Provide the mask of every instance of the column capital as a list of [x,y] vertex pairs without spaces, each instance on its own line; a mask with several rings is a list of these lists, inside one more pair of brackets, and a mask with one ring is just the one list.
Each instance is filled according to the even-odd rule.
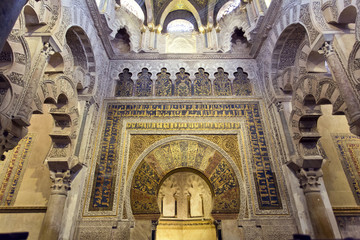
[[299,177],[300,187],[304,189],[304,193],[315,192],[320,192],[319,185],[320,185],[319,180],[319,178],[323,176],[322,170],[320,169],[307,169],[301,168],[297,175],[298,179]]
[[53,55],[55,53],[54,49],[49,42],[45,42],[42,50],[41,51],[44,55],[49,56]]
[[284,106],[281,101],[279,101],[275,103],[275,105],[277,108],[278,112],[283,112],[284,110]]
[[325,56],[326,57],[327,57],[332,54],[335,53],[334,51],[332,42],[328,41],[325,41],[321,48],[320,48],[319,52],[320,54],[324,54]]
[[52,183],[51,190],[52,188],[51,193],[53,195],[64,195],[66,196],[68,191],[70,190],[71,178],[70,170],[65,170],[67,171],[50,171],[50,176]]

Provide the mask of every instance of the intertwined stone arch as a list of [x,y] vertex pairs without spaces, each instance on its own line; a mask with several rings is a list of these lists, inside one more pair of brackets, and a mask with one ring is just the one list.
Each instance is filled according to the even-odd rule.
[[76,88],[72,80],[68,77],[62,74],[58,74],[56,75],[51,75],[42,82],[37,94],[37,100],[35,101],[36,109],[35,111],[42,113],[43,111],[42,107],[43,103],[47,103],[51,105],[49,112],[53,117],[54,121],[54,128],[50,135],[53,142],[47,157],[48,162],[52,162],[52,158],[54,162],[59,162],[59,158],[65,164],[61,168],[64,170],[68,170],[72,165],[77,163],[77,159],[73,160],[72,158],[77,136],[79,117],[79,113],[77,107],[77,93]]
[[292,105],[293,109],[290,118],[290,126],[292,130],[294,143],[301,158],[297,164],[305,168],[314,168],[321,169],[322,158],[319,152],[318,153],[317,143],[320,137],[319,133],[317,131],[317,120],[322,115],[321,110],[319,105],[324,104],[332,104],[333,108],[333,114],[346,114],[346,105],[340,94],[336,85],[332,79],[328,78],[320,78],[314,75],[304,75],[298,82],[293,94]]

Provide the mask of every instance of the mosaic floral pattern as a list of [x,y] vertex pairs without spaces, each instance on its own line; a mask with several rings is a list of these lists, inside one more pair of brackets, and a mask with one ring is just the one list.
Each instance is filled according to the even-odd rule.
[[194,95],[197,96],[207,96],[211,95],[211,82],[209,79],[209,74],[205,72],[203,68],[199,68],[199,72],[196,73],[195,76],[196,77],[194,81]]
[[221,68],[218,68],[218,72],[215,73],[214,88],[214,94],[217,96],[227,96],[232,95],[231,88],[231,82],[228,78],[228,74],[224,72],[225,71]]
[[233,82],[234,95],[239,96],[248,96],[252,95],[252,86],[249,79],[248,78],[248,74],[244,72],[242,68],[238,68],[236,73],[234,73],[235,78]]
[[131,78],[132,74],[130,73],[128,69],[124,69],[123,73],[120,73],[119,76],[119,81],[117,81],[117,83],[115,91],[115,97],[128,97],[133,95],[134,82],[133,81]]
[[187,73],[186,73],[184,68],[181,68],[179,73],[176,74],[175,89],[175,96],[190,96],[192,95],[191,88],[191,81],[189,77],[190,75]]
[[148,72],[148,69],[144,68],[141,73],[138,74],[138,80],[136,81],[135,96],[140,97],[152,96],[152,86],[151,73]]
[[172,83],[170,79],[170,74],[166,72],[166,68],[162,68],[160,73],[157,74],[157,78],[155,86],[156,86],[156,96],[171,96],[172,94]]
[[4,177],[0,186],[0,206],[10,206],[14,205],[16,198],[17,193],[20,185],[19,184],[24,173],[24,169],[26,165],[34,135],[33,134],[29,134],[23,138],[18,144],[9,154],[9,160],[8,167],[4,168],[7,171],[4,173]]

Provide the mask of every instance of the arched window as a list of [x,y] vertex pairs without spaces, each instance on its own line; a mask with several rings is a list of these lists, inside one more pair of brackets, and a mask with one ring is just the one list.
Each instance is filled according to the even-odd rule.
[[194,30],[194,25],[190,22],[186,20],[182,19],[177,19],[170,22],[167,27],[167,32],[172,33],[189,32],[195,31]]

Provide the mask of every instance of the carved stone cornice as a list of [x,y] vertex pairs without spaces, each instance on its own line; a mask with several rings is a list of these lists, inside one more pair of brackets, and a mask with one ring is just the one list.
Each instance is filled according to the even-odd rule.
[[63,195],[67,196],[67,192],[70,190],[71,178],[70,170],[66,170],[68,171],[50,171],[50,177],[52,182],[51,189],[51,195]]
[[324,54],[325,57],[329,57],[330,55],[335,54],[333,47],[331,42],[325,41],[324,45],[322,46],[320,51],[318,52]]
[[320,188],[319,187],[320,183],[319,182],[319,178],[323,176],[322,170],[320,169],[307,169],[301,168],[297,175],[298,179],[299,177],[300,187],[303,188],[305,194],[311,192],[320,192]]
[[118,55],[110,60],[156,60],[177,59],[190,59],[194,60],[195,59],[205,59],[203,60],[212,59],[254,59],[249,57],[246,53],[242,56],[237,53],[232,54],[230,53],[217,53],[195,54],[170,54],[148,53],[128,53],[130,54],[126,54]]

